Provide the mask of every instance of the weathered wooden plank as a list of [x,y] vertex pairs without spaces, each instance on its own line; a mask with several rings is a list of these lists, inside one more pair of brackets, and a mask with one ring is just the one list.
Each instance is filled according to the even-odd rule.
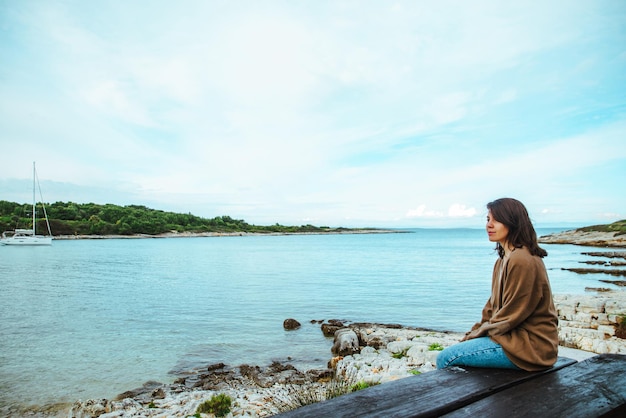
[[593,357],[561,370],[515,386],[450,413],[446,417],[506,416],[507,418],[528,417],[626,417],[626,355],[606,354]]
[[557,364],[547,371],[529,372],[502,369],[454,368],[434,371],[389,382],[345,395],[326,401],[305,406],[277,416],[282,418],[355,417],[436,417],[477,401],[492,394],[518,384],[575,364],[575,360],[560,357]]

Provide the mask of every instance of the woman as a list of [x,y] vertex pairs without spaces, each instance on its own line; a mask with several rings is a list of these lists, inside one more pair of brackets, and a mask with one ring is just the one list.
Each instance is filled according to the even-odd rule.
[[547,369],[555,363],[558,355],[558,319],[545,266],[542,259],[548,253],[538,245],[536,234],[526,209],[521,202],[510,198],[503,198],[487,204],[488,213],[486,228],[490,242],[495,242],[499,257],[494,266],[492,278],[492,292],[482,311],[482,318],[460,342],[443,350],[437,357],[437,368],[456,366],[465,366],[518,369],[533,371]]

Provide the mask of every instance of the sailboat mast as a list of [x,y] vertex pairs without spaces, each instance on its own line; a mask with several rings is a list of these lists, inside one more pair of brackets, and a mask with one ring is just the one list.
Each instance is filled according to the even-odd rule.
[[33,235],[37,234],[36,233],[36,217],[35,210],[36,212],[35,193],[36,190],[35,185],[36,171],[35,166],[35,162],[33,162],[33,192],[32,213],[32,223]]

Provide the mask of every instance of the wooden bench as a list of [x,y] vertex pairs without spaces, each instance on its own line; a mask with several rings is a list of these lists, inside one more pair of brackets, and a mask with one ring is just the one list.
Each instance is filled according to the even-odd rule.
[[555,366],[546,371],[530,372],[503,369],[465,368],[452,368],[434,371],[393,381],[348,394],[326,401],[309,405],[278,415],[282,418],[355,417],[469,417],[504,416],[508,418],[526,416],[536,417],[626,417],[626,355],[598,355],[581,362],[565,358],[559,358]]
[[450,413],[445,417],[465,417],[496,416],[519,417],[523,416],[544,417],[626,417],[626,355],[598,355],[554,373],[550,373],[495,394]]

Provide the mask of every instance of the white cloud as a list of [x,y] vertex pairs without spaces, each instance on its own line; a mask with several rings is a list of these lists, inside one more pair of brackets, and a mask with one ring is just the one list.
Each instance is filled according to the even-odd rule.
[[475,216],[477,212],[475,208],[469,208],[462,204],[455,203],[450,206],[447,212],[428,209],[426,205],[422,204],[417,207],[406,212],[405,217],[409,219],[422,218],[443,218],[447,217],[452,218],[470,218]]
[[426,205],[422,204],[416,208],[408,211],[405,216],[408,218],[440,218],[444,216],[443,212],[431,210],[427,210]]
[[450,206],[448,212],[448,216],[453,217],[472,217],[477,214],[477,210],[473,207],[469,208],[462,204],[457,203]]

